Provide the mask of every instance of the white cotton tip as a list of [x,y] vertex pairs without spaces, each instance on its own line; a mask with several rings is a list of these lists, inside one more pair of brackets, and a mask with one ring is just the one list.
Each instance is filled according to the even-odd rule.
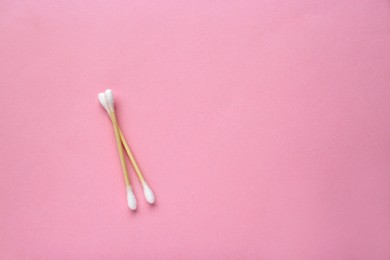
[[111,89],[107,89],[105,92],[105,96],[107,105],[110,110],[113,111],[114,111],[114,97],[113,93]]
[[144,182],[142,183],[144,194],[144,195],[146,199],[149,204],[154,204],[155,200],[155,197],[152,191],[146,182]]
[[136,199],[131,187],[127,187],[127,198],[128,206],[132,211],[136,210],[137,206],[137,204]]
[[98,98],[100,103],[104,108],[107,112],[108,114],[109,110],[109,109],[106,102],[105,93],[99,93]]

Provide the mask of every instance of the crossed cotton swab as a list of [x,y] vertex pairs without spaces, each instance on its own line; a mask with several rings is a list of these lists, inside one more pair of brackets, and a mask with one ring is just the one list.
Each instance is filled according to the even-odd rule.
[[103,93],[99,93],[98,97],[101,104],[107,112],[111,120],[113,125],[119,154],[127,191],[127,197],[128,205],[131,210],[135,210],[137,206],[136,199],[132,189],[128,175],[128,172],[124,157],[122,144],[123,145],[127,154],[138,177],[138,178],[142,185],[145,197],[148,203],[153,204],[155,201],[155,197],[153,193],[142,174],[136,161],[134,156],[131,151],[120,128],[116,117],[114,103],[114,98],[112,90],[108,89]]

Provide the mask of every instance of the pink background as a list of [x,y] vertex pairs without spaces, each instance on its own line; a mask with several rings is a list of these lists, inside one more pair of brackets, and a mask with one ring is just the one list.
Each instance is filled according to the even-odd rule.
[[[307,259],[390,259],[390,2],[382,0],[293,1],[289,0],[239,1],[64,1],[42,0],[36,1],[2,0],[0,4],[0,81],[2,106],[0,136],[0,254],[2,259]],[[98,102],[97,93],[110,86],[116,95],[119,121],[157,198],[156,207],[147,206],[133,171],[131,176],[140,206],[135,214],[127,209],[124,185],[111,123]]]

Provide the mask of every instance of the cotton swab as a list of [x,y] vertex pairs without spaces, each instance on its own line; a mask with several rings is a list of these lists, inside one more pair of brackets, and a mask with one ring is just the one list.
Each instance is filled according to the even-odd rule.
[[136,210],[137,204],[135,196],[132,189],[128,175],[128,171],[126,165],[123,152],[122,143],[120,137],[117,120],[116,118],[114,106],[114,98],[111,90],[106,90],[105,93],[100,93],[98,97],[100,102],[106,110],[113,124],[117,145],[118,150],[120,157],[122,169],[125,181],[127,193],[127,197],[128,207],[132,210]]
[[[119,131],[120,138],[127,154],[137,175],[140,182],[143,188],[145,198],[149,204],[154,204],[155,200],[155,198],[154,194],[145,180],[144,176],[142,175],[141,171],[129,146],[123,134],[117,121],[116,119],[116,121],[117,127]],[[99,100],[101,104],[105,109],[110,116],[110,106],[108,101],[109,101],[104,93],[100,93],[99,96]],[[108,94],[110,99],[113,104],[113,97],[112,92],[111,90],[106,90],[106,94],[107,92],[108,91],[112,94]]]

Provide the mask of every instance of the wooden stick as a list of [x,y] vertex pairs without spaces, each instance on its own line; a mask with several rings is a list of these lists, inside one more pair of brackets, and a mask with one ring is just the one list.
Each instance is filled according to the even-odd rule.
[[145,182],[145,178],[143,177],[142,173],[130,148],[118,124],[117,127],[119,130],[119,132],[120,138],[127,154],[136,173],[138,177],[141,184]]
[[122,169],[125,181],[127,187],[131,187],[130,182],[128,175],[128,170],[125,161],[124,157],[122,144],[120,134],[120,129],[118,128],[118,124],[116,116],[114,111],[109,113],[110,118],[112,121],[114,129],[117,145],[120,158],[121,162]]

